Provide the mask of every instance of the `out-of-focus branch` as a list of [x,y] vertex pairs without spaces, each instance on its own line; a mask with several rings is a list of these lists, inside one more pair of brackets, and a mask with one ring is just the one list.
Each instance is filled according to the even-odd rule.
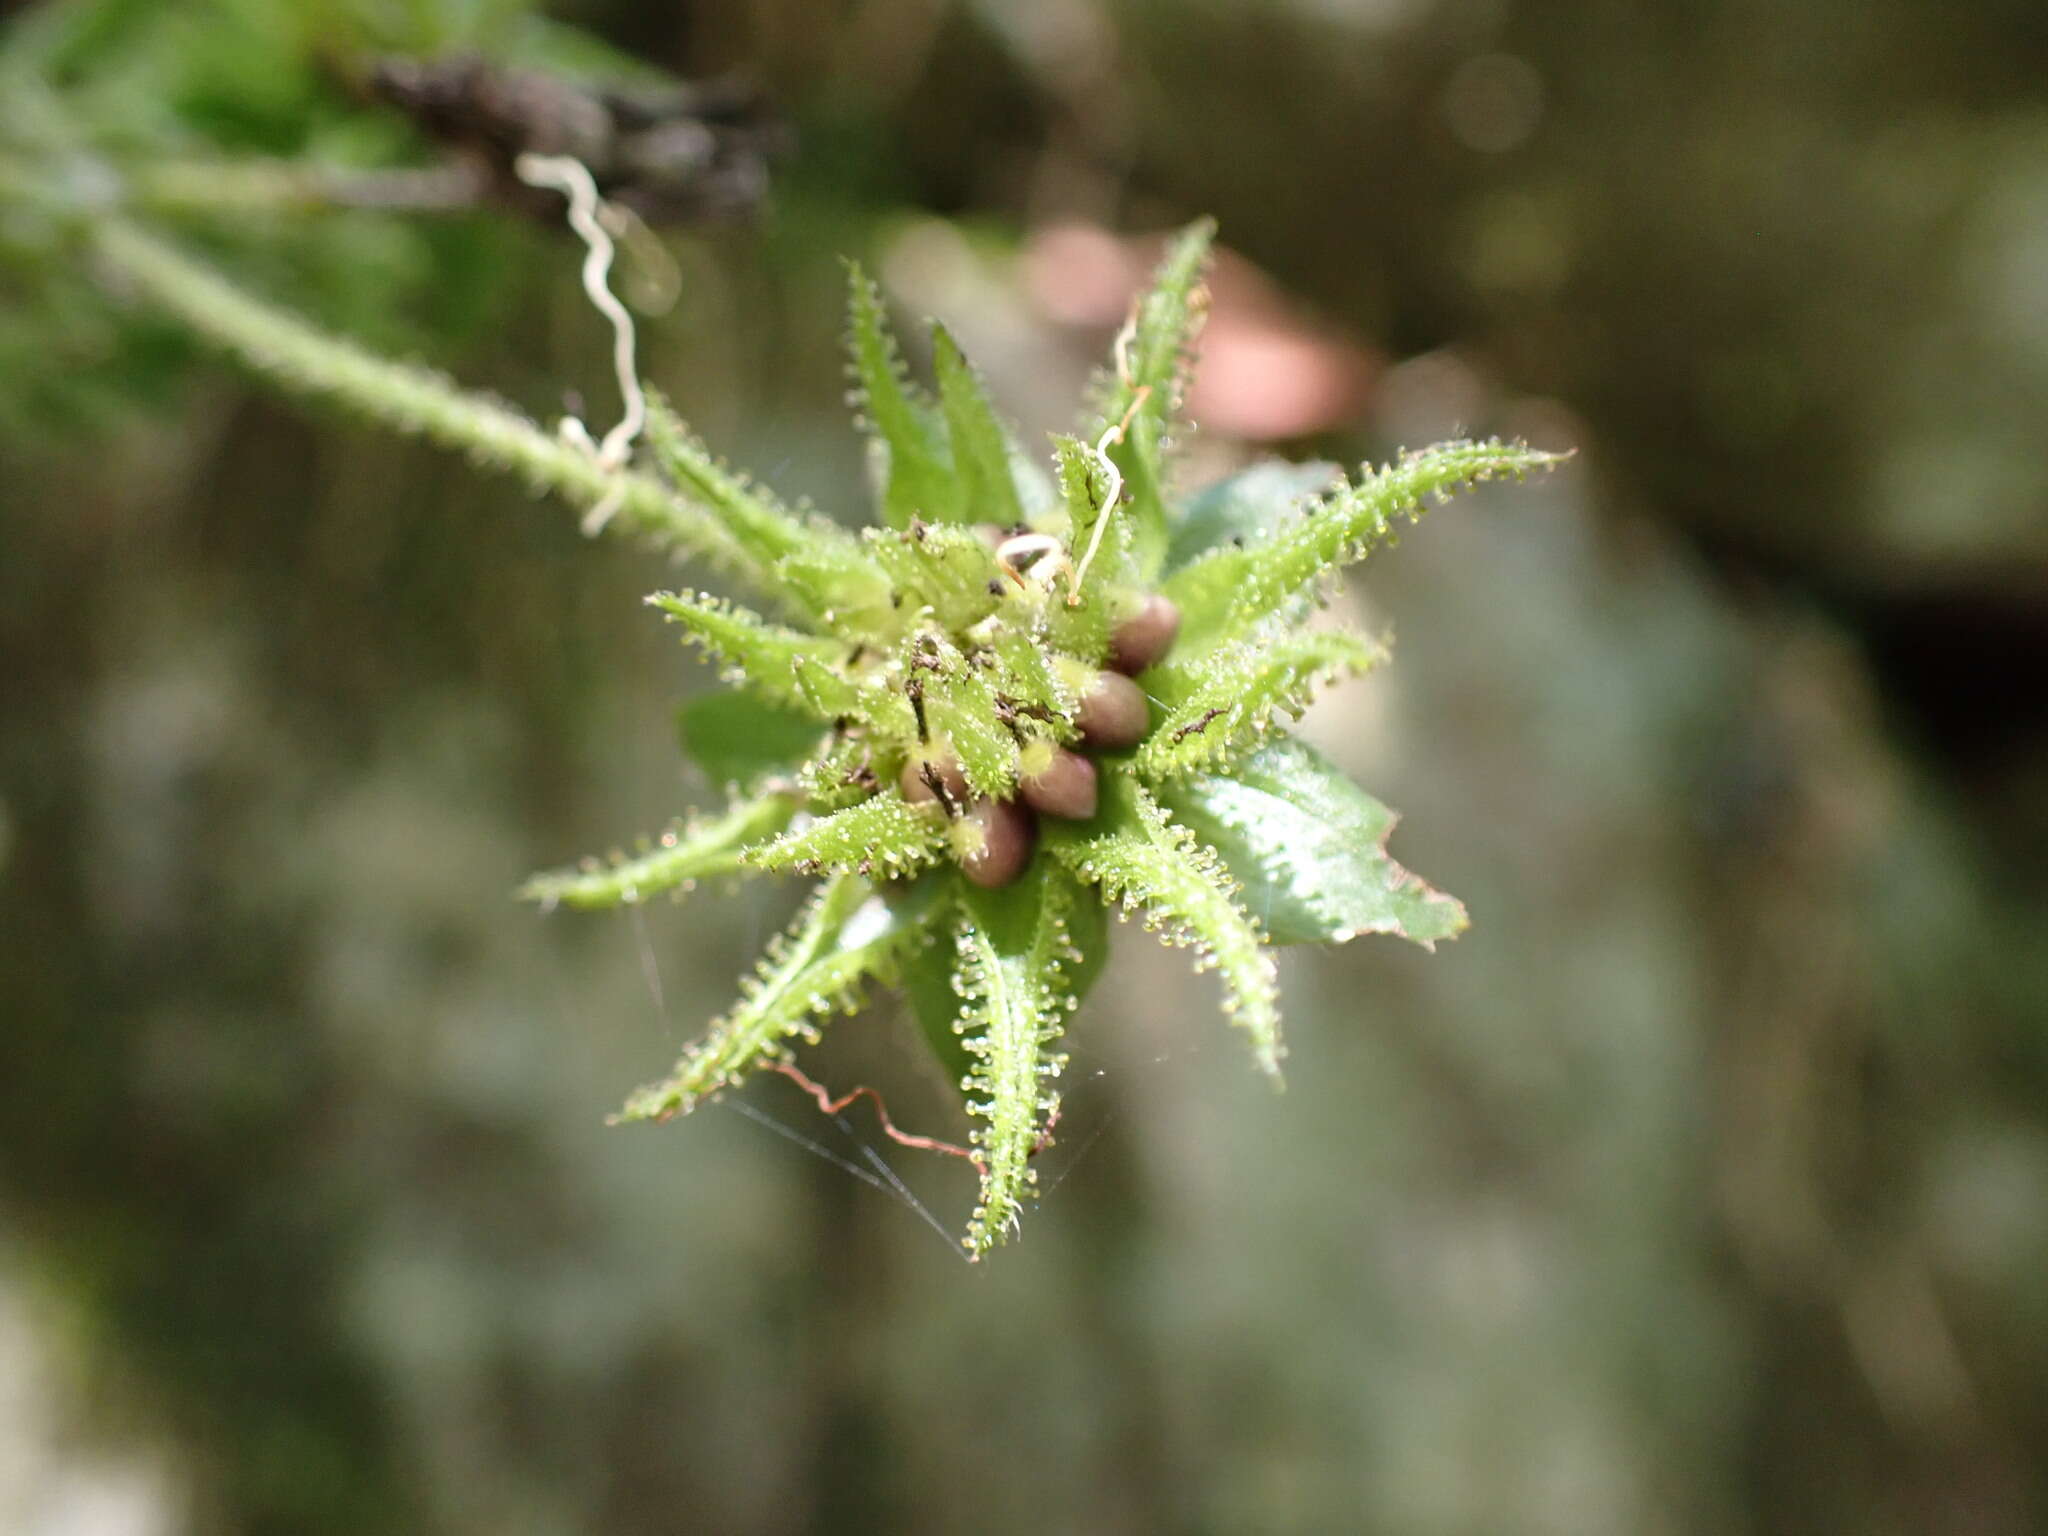
[[164,161],[132,169],[124,175],[125,202],[138,210],[165,213],[246,210],[313,211],[352,209],[410,212],[462,211],[478,206],[490,183],[482,168],[459,160],[434,167],[365,169],[284,160]]

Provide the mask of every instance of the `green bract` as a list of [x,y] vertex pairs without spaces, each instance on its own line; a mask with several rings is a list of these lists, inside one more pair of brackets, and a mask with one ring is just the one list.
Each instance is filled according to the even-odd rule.
[[[662,1079],[631,1096],[620,1119],[669,1118],[777,1063],[873,982],[902,988],[963,1088],[983,1187],[965,1242],[977,1256],[1014,1230],[1057,1108],[1061,1033],[1100,966],[1106,906],[1118,905],[1219,973],[1225,1010],[1275,1077],[1283,1054],[1271,946],[1392,932],[1428,946],[1465,926],[1463,908],[1399,868],[1383,848],[1394,817],[1282,729],[1323,685],[1385,659],[1377,641],[1302,624],[1328,580],[1438,498],[1481,480],[1519,477],[1555,457],[1499,441],[1446,443],[1335,486],[1328,468],[1261,465],[1179,507],[1169,499],[1166,459],[1200,309],[1209,227],[1198,224],[1175,241],[1104,378],[1098,415],[1080,437],[1055,439],[1049,478],[1020,456],[952,337],[934,329],[935,398],[909,383],[873,284],[853,272],[850,341],[883,522],[859,535],[787,507],[718,464],[657,401],[650,434],[691,545],[757,586],[774,616],[687,591],[650,598],[741,692],[685,711],[685,744],[738,798],[722,817],[675,827],[639,857],[535,878],[523,893],[544,903],[588,907],[638,902],[712,876],[788,870],[822,877],[817,893],[743,986],[743,998]],[[1089,730],[1084,702],[1118,634],[1157,592],[1179,608],[1179,641],[1137,678],[1151,715],[1134,747]],[[1097,791],[1092,817],[1024,810],[1035,776],[1064,751],[1090,753]]]

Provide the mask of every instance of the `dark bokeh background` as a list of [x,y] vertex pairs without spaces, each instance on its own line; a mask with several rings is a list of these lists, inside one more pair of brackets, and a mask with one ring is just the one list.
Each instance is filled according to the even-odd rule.
[[[1190,474],[1220,472],[1264,441],[1348,460],[1465,429],[1581,447],[1568,473],[1440,513],[1352,583],[1359,614],[1399,633],[1399,663],[1319,708],[1309,731],[1407,816],[1395,851],[1469,902],[1474,931],[1432,957],[1386,940],[1284,959],[1295,1054],[1284,1098],[1255,1079],[1200,982],[1134,932],[1073,1031],[1075,1091],[1024,1241],[974,1270],[908,1205],[774,1132],[801,1134],[866,1173],[879,1152],[948,1228],[971,1203],[966,1171],[839,1130],[780,1081],[662,1131],[607,1132],[602,1116],[719,1006],[791,897],[753,886],[642,916],[541,918],[506,895],[528,870],[627,839],[707,794],[674,751],[673,705],[709,684],[637,602],[670,571],[451,459],[275,397],[94,290],[56,239],[0,196],[0,1527],[38,1532],[1184,1531],[2029,1533],[2048,1509],[2048,91],[2048,10],[2023,0],[1645,4],[1600,0],[757,0],[557,12],[638,59],[688,75],[742,68],[774,91],[799,142],[758,222],[675,236],[683,299],[645,338],[646,366],[713,444],[848,517],[865,505],[836,352],[840,252],[870,260],[905,313],[945,317],[1033,430],[1064,423],[1152,232],[1206,210],[1229,244]],[[505,4],[155,0],[99,6],[46,70],[117,156],[273,153],[375,165],[427,153],[403,122],[335,86],[336,58],[468,43],[555,62],[599,58]],[[297,213],[174,221],[253,286],[550,414],[610,410],[600,333],[557,232],[494,216]],[[947,1103],[889,1009],[835,1029],[819,1071],[888,1086],[899,1120],[939,1126]]]

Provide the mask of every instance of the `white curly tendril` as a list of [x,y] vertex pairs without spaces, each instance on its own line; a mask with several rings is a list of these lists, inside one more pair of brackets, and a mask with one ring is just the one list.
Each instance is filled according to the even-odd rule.
[[[1079,603],[1082,582],[1099,549],[1107,526],[1122,496],[1124,478],[1121,470],[1109,454],[1109,448],[1124,441],[1133,418],[1150,394],[1150,387],[1137,388],[1122,418],[1107,428],[1091,451],[1107,482],[1100,512],[1095,520],[1091,537],[1083,557],[1071,570],[1067,602],[1071,606]],[[1120,380],[1128,387],[1134,382],[1130,362],[1130,349],[1136,334],[1137,315],[1135,307],[1115,338],[1114,351]]]
[[[1004,540],[996,549],[997,560],[1007,575],[1021,586],[1031,581],[1046,587],[1063,575],[1067,585],[1067,605],[1078,606],[1086,573],[1098,553],[1105,531],[1123,493],[1124,475],[1107,450],[1124,441],[1135,414],[1151,393],[1149,385],[1137,388],[1122,418],[1108,427],[1088,452],[1105,479],[1105,490],[1087,547],[1078,564],[1059,540],[1045,533],[1023,532]],[[1130,348],[1135,338],[1137,318],[1135,309],[1115,338],[1115,356],[1119,378],[1128,387],[1134,383],[1130,362]]]
[[[581,270],[582,285],[589,300],[609,321],[614,331],[613,363],[625,414],[598,442],[579,418],[567,415],[558,426],[563,438],[588,453],[604,471],[624,469],[646,419],[645,401],[635,365],[635,329],[632,317],[607,284],[616,249],[606,226],[610,206],[605,204],[588,169],[573,157],[537,155],[528,151],[515,160],[515,172],[526,184],[561,191],[569,201],[568,222],[588,248]],[[604,530],[625,496],[622,483],[609,490],[582,518],[583,533],[593,536]]]

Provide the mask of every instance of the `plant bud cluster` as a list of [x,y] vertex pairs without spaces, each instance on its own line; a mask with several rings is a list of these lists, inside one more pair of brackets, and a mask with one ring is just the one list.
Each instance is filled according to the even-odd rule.
[[1112,630],[1107,668],[1096,671],[1079,691],[1074,717],[1078,750],[1039,740],[1024,749],[1015,798],[975,797],[958,763],[949,756],[910,759],[901,773],[900,788],[911,803],[939,802],[953,821],[956,853],[962,873],[975,884],[993,890],[1018,879],[1031,859],[1038,814],[1085,822],[1096,815],[1100,774],[1090,752],[1125,752],[1141,743],[1151,727],[1149,699],[1133,677],[1165,658],[1180,628],[1180,611],[1169,598],[1149,593],[1138,611]]

